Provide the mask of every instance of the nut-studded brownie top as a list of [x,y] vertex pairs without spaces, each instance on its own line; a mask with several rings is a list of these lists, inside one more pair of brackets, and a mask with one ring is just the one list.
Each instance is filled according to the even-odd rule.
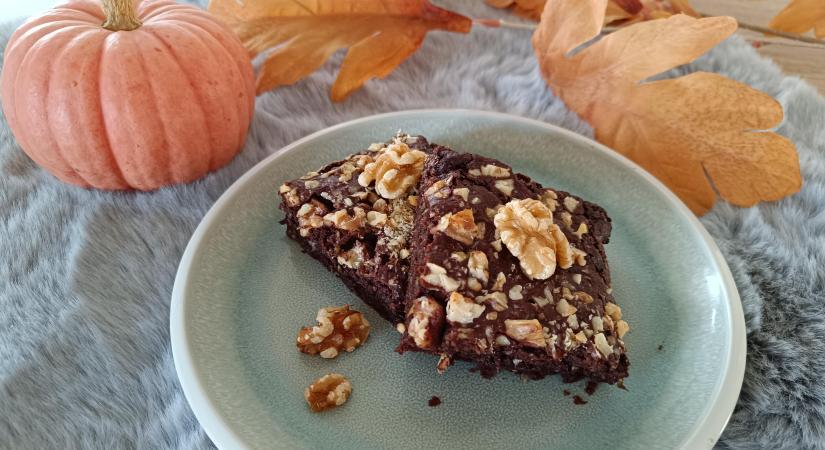
[[487,376],[502,368],[538,377],[559,371],[568,380],[583,377],[612,382],[626,377],[628,365],[622,338],[628,327],[611,295],[610,278],[603,246],[608,240],[612,223],[603,209],[564,192],[545,189],[522,174],[514,174],[510,167],[496,160],[436,147],[427,158],[420,186],[419,207],[413,238],[413,255],[406,295],[408,312],[401,350],[421,350],[443,355],[438,368],[445,369],[453,358],[475,361]]
[[[403,293],[410,256],[409,242],[417,199],[417,185],[420,178],[429,144],[424,138],[399,135],[388,143],[371,145],[368,149],[309,173],[299,179],[286,182],[279,188],[289,233],[316,257],[325,260],[330,269],[357,281],[351,281],[352,285],[371,286],[358,291],[363,297],[369,292],[386,298],[364,298],[387,318],[398,321],[403,317]],[[386,300],[384,306],[377,303]]]

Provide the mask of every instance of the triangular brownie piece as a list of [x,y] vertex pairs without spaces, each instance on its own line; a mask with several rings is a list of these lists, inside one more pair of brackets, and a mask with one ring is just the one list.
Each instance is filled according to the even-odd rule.
[[566,382],[584,378],[611,383],[618,382],[628,375],[628,360],[622,338],[629,328],[611,294],[610,275],[604,248],[611,231],[611,221],[602,208],[564,192],[547,189],[496,160],[437,146],[429,152],[420,183],[416,220],[412,238],[410,272],[406,292],[407,312],[405,329],[399,351],[423,351],[442,356],[437,366],[442,371],[457,359],[475,362],[484,376],[492,376],[500,370],[509,370],[535,379],[559,372]]
[[403,322],[405,303],[403,293],[409,266],[410,249],[409,241],[417,199],[416,190],[429,146],[424,138],[399,135],[388,143],[372,145],[367,149],[330,164],[295,180],[285,182],[279,190],[282,200],[280,207],[284,212],[288,236],[301,244],[304,250],[341,278],[346,285],[385,318],[395,323]]

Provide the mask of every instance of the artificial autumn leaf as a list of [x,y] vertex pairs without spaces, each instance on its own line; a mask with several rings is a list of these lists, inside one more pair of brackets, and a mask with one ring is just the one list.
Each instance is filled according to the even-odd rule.
[[[626,25],[635,22],[669,17],[674,14],[682,13],[696,17],[700,16],[690,5],[688,0],[608,0],[604,20],[604,25]],[[538,21],[541,16],[546,0],[485,0],[489,5],[498,8],[511,8],[514,13],[522,17]]]
[[813,28],[816,37],[820,39],[825,38],[825,1],[821,0],[793,0],[770,22],[769,27],[776,30],[800,34],[806,33]]
[[717,74],[699,72],[673,79],[645,82],[649,78],[669,69],[692,61],[733,33],[737,27],[735,19],[726,17],[698,19],[683,15],[635,24],[608,35],[573,55],[569,53],[600,34],[607,0],[550,0],[532,39],[542,74],[551,88],[569,107],[592,125],[597,139],[633,160],[662,181],[698,215],[713,207],[717,194],[735,205],[750,206],[762,200],[776,200],[799,190],[801,182],[798,157],[792,142],[775,133],[764,131],[782,122],[782,107],[768,95]]
[[265,58],[256,80],[258,94],[281,85],[294,83],[315,71],[336,51],[343,48],[349,48],[331,92],[333,101],[341,101],[372,77],[384,77],[420,47],[427,32],[436,29],[464,33],[469,32],[473,22],[469,18],[437,7],[425,0],[213,0],[209,3],[209,11],[227,22],[238,35],[253,57],[263,53]]

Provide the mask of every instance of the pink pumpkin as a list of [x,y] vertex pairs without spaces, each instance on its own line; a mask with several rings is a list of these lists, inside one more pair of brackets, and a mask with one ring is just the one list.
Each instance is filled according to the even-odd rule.
[[11,129],[23,149],[34,161],[65,182],[87,187],[150,190],[168,184],[189,182],[228,163],[243,146],[254,108],[254,78],[248,54],[234,34],[204,10],[166,0],[149,1],[139,0],[73,0],[23,24],[12,36],[5,51],[5,62],[0,83],[4,111]]

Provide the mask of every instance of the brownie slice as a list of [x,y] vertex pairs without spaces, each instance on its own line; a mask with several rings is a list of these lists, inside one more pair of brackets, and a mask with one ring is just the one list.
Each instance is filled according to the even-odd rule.
[[285,182],[279,189],[282,200],[280,207],[284,212],[287,235],[301,244],[304,251],[322,263],[339,277],[355,293],[385,318],[395,323],[403,322],[405,301],[403,294],[410,261],[409,241],[417,198],[416,189],[430,144],[422,137],[399,136],[385,144],[373,144],[369,148],[307,174],[299,179]]
[[412,239],[412,255],[406,293],[408,314],[399,351],[423,351],[442,356],[437,366],[442,372],[456,359],[474,362],[486,378],[504,369],[537,379],[558,372],[566,382],[585,378],[614,384],[628,375],[628,362],[622,337],[628,328],[611,294],[609,270],[604,249],[611,231],[611,220],[601,207],[569,194],[545,188],[497,160],[434,146],[427,158],[419,187],[420,197]]

